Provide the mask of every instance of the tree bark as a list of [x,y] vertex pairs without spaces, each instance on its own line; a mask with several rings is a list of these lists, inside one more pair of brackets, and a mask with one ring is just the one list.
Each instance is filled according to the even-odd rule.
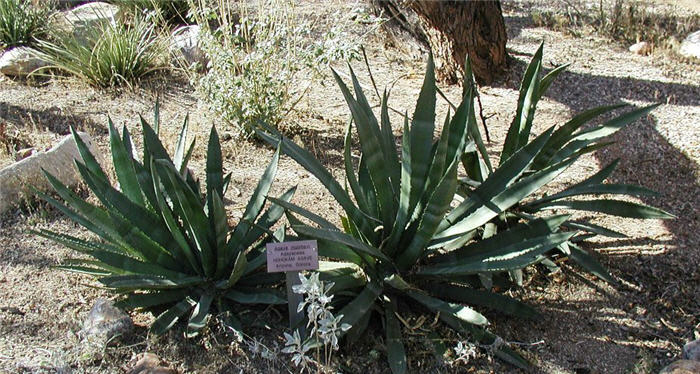
[[461,78],[467,54],[470,58],[474,75],[480,84],[490,84],[506,69],[507,56],[505,48],[507,37],[500,2],[496,1],[429,1],[407,0],[371,0],[375,8],[382,11],[395,21],[400,19],[399,26],[406,29],[406,14],[412,12],[418,16],[421,30],[407,29],[419,42],[426,39],[435,58],[437,78],[444,81],[455,82]]

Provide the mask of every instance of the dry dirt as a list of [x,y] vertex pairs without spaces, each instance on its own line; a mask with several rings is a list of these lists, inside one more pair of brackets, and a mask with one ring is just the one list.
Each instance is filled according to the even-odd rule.
[[[590,35],[577,38],[533,26],[528,15],[534,5],[529,2],[506,2],[503,7],[509,34],[510,71],[502,82],[480,89],[492,139],[488,151],[496,155],[516,106],[518,84],[526,63],[541,41],[545,42],[544,62],[547,70],[569,61],[571,65],[552,86],[538,109],[534,133],[567,120],[572,114],[589,107],[621,101],[636,105],[663,102],[653,113],[614,136],[615,144],[586,158],[556,182],[562,186],[589,175],[619,157],[620,165],[611,180],[618,183],[636,183],[663,193],[660,197],[642,201],[665,209],[679,218],[669,221],[602,218],[598,222],[630,235],[620,240],[599,239],[590,244],[620,284],[614,288],[573,266],[565,264],[563,273],[552,277],[528,268],[525,288],[507,291],[541,311],[538,321],[526,321],[487,313],[495,331],[507,341],[517,343],[523,354],[533,362],[532,373],[652,373],[679,357],[682,344],[700,335],[700,231],[698,226],[700,201],[700,65],[659,54],[645,57],[628,53],[625,46]],[[153,351],[184,372],[294,372],[285,356],[269,362],[256,356],[245,346],[238,345],[216,328],[203,338],[186,342],[177,331],[160,338],[148,336],[145,326],[152,316],[133,313],[139,327],[134,337],[107,347],[90,347],[80,342],[75,335],[96,297],[111,297],[93,279],[56,270],[52,266],[73,255],[69,250],[29,234],[30,228],[48,228],[85,237],[85,231],[58,213],[35,201],[0,217],[0,372],[107,372],[122,373],[127,362],[139,352]],[[160,94],[164,138],[174,140],[186,112],[190,112],[195,131],[203,140],[212,120],[197,104],[192,88],[182,79],[162,75],[134,92],[107,92],[94,90],[72,80],[37,83],[0,79],[0,122],[6,124],[7,133],[36,148],[47,147],[68,132],[70,123],[93,135],[104,155],[108,155],[106,116],[138,135],[137,114],[150,115],[156,96]],[[343,130],[348,114],[339,92],[328,78],[304,99],[299,111],[284,126],[291,137],[295,135],[339,176]],[[391,106],[398,111],[411,111],[420,86],[423,64],[383,45],[380,35],[369,37],[366,46],[378,84],[394,83]],[[273,153],[263,143],[224,141],[225,168],[234,173],[235,189],[227,195],[230,216],[240,217],[249,193]],[[281,160],[273,195],[296,183],[299,187],[294,201],[337,221],[338,209],[331,198],[308,173],[286,158]],[[522,372],[484,354],[464,366],[437,366],[418,335],[410,337],[411,372],[517,373]],[[370,337],[358,347],[344,350],[336,364],[344,372],[387,372],[380,338]],[[284,309],[242,311],[252,327],[249,331],[271,347],[281,343]],[[200,171],[205,150],[199,146],[193,162]],[[457,98],[460,87],[443,87],[449,98]],[[11,161],[5,149],[0,149],[0,167]],[[370,85],[363,67],[356,63],[363,84]],[[353,4],[337,3],[349,9]]]

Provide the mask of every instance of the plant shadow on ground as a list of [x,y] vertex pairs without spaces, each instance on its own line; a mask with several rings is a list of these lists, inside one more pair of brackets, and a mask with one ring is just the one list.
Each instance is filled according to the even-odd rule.
[[[600,165],[607,165],[617,158],[621,159],[620,165],[609,179],[611,183],[637,184],[648,187],[660,193],[658,197],[640,197],[642,203],[662,208],[678,218],[662,221],[663,226],[671,235],[670,240],[656,240],[652,238],[620,239],[588,244],[589,249],[610,247],[600,260],[617,277],[623,280],[614,293],[605,296],[610,302],[594,303],[584,300],[561,303],[546,301],[541,306],[544,316],[564,312],[572,315],[570,320],[577,320],[577,310],[592,308],[597,310],[614,305],[639,305],[650,311],[643,320],[670,321],[671,327],[665,323],[659,325],[645,324],[638,328],[630,328],[629,324],[616,327],[618,333],[625,332],[639,340],[663,339],[670,342],[674,349],[669,352],[656,352],[656,357],[665,366],[673,357],[677,358],[684,343],[693,339],[693,330],[700,322],[700,296],[695,286],[700,279],[700,257],[694,252],[700,244],[700,234],[697,230],[699,221],[700,189],[697,180],[699,166],[667,140],[657,129],[654,110],[651,114],[613,135],[614,144],[593,154]],[[679,106],[700,106],[699,87],[695,86],[640,79],[602,76],[565,71],[555,81],[545,95],[549,99],[565,105],[574,113],[593,107],[624,101],[662,102]],[[570,339],[589,340],[594,339],[602,347],[613,350],[619,349],[620,343],[601,338],[604,332],[587,329],[579,330],[566,328],[561,333],[570,335]],[[527,65],[522,60],[511,59],[508,74],[512,77],[521,77]],[[527,331],[538,326],[529,323],[516,329],[525,335],[516,334],[517,339],[529,335]],[[645,253],[638,249],[644,245],[656,246],[654,253]],[[610,326],[612,320],[599,315],[603,326]],[[520,82],[515,79],[508,79],[505,88],[516,89],[510,82]],[[595,365],[596,357],[588,357],[588,364]],[[532,339],[539,339],[535,333]]]
[[47,130],[59,135],[66,135],[70,133],[70,126],[73,125],[77,130],[102,135],[107,134],[107,128],[102,124],[97,123],[87,117],[88,112],[81,115],[64,114],[60,108],[56,107],[52,107],[48,109],[42,110],[29,109],[21,106],[0,102],[0,121],[9,121],[28,132],[33,130],[40,131]]

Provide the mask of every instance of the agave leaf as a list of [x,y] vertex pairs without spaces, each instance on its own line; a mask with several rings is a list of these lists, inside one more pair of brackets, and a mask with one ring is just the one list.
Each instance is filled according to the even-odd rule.
[[[358,168],[358,182],[360,189],[360,193],[362,194],[368,205],[368,214],[364,215],[367,217],[378,222],[378,224],[382,224],[382,220],[373,218],[380,215],[380,208],[378,204],[377,196],[367,162],[367,158],[363,153],[360,157]],[[370,236],[370,233],[366,234]]]
[[399,241],[403,235],[409,218],[411,217],[414,206],[411,206],[412,187],[411,178],[413,171],[411,157],[411,134],[409,129],[408,118],[406,114],[404,122],[402,145],[401,176],[399,202],[397,214],[393,224],[387,244],[385,247],[390,255],[394,254],[398,246]]
[[242,249],[240,245],[242,240],[251,228],[251,224],[247,222],[254,222],[259,215],[263,208],[270,188],[277,170],[279,160],[280,146],[278,145],[272,159],[260,179],[248,202],[242,218],[234,230],[226,247],[226,262],[230,261],[236,253]]
[[538,96],[537,101],[541,98],[561,72],[562,72],[571,64],[567,63],[559,66],[552,70],[544,76],[540,81],[538,92]]
[[275,289],[268,289],[260,287],[250,291],[230,290],[225,294],[225,297],[242,304],[286,304],[287,300]]
[[364,216],[359,209],[355,205],[349,195],[335,179],[331,173],[312,155],[307,151],[285,138],[282,138],[279,134],[275,134],[274,130],[270,128],[264,128],[276,135],[271,135],[260,129],[256,128],[256,134],[269,143],[275,145],[280,144],[282,151],[293,159],[318,179],[334,197],[351,219],[358,224],[362,231],[366,233],[372,231],[373,227],[365,223]]
[[214,236],[209,225],[200,200],[182,179],[174,168],[172,163],[162,160],[157,160],[156,163],[158,172],[166,175],[161,175],[161,181],[165,182],[167,177],[168,183],[163,183],[167,194],[173,202],[173,207],[176,207],[185,228],[195,244],[199,254],[204,272],[205,276],[213,276],[215,272],[216,255],[213,249],[210,241]]
[[126,125],[123,125],[122,130],[122,142],[129,158],[133,161],[133,143],[131,137],[131,136]]
[[[392,220],[395,209],[393,201],[393,193],[391,181],[389,179],[390,174],[386,164],[381,138],[381,132],[377,124],[377,122],[368,105],[362,106],[367,103],[363,96],[358,96],[357,100],[354,98],[345,84],[335,71],[332,70],[335,79],[342,92],[354,118],[362,149],[363,158],[367,163],[367,168],[376,193],[380,213],[385,226],[389,227]],[[362,92],[355,76],[351,69],[351,76],[356,87],[356,92]]]
[[69,265],[58,265],[53,267],[54,268],[75,273],[79,274],[83,274],[93,276],[103,276],[111,274],[111,271],[105,270],[99,268],[87,266]]
[[558,231],[560,225],[564,223],[571,216],[567,215],[554,215],[546,217],[533,219],[529,222],[519,224],[507,230],[501,232],[497,235],[486,237],[486,230],[485,228],[484,240],[478,241],[464,247],[438,255],[432,256],[429,261],[432,263],[452,263],[456,261],[462,260],[471,256],[490,252],[513,245],[517,248],[519,243],[521,243],[525,240],[540,238],[554,232]]
[[658,193],[640,186],[628,184],[591,184],[578,187],[569,188],[561,192],[538,199],[525,205],[529,210],[537,210],[542,204],[568,197],[580,195],[616,194],[625,195],[648,196],[658,196]]
[[[217,262],[223,259],[221,255],[226,244],[229,227],[228,226],[226,212],[222,198],[217,193],[213,193],[210,200],[212,204],[208,207],[209,211],[209,220],[211,229],[215,235],[214,238],[217,255]],[[219,266],[218,262],[216,266]]]
[[345,262],[339,262],[319,261],[319,279],[327,283],[333,282],[332,293],[337,294],[341,291],[355,288],[363,286],[366,282],[364,275],[360,267],[356,264]]
[[373,282],[369,282],[356,297],[342,308],[338,313],[338,315],[343,315],[342,323],[348,323],[351,327],[350,331],[354,330],[359,323],[370,311],[375,301],[383,291],[381,286]]
[[210,316],[209,312],[213,296],[205,292],[201,295],[198,303],[194,307],[187,326],[186,337],[191,338],[197,336],[199,333],[206,325]]
[[323,228],[332,229],[336,227],[324,218],[301,207],[290,202],[275,198],[271,197],[268,197],[268,200],[275,204],[279,205],[287,210],[295,213],[301,215],[301,216],[310,220]]
[[386,335],[387,355],[390,368],[393,374],[401,374],[407,372],[407,362],[405,349],[402,341],[400,324],[396,315],[398,308],[394,299],[389,299],[389,301],[385,303],[386,306],[384,311]]
[[521,175],[522,175],[546,141],[552,130],[550,129],[522,148],[490,175],[478,188],[473,191],[471,196],[451,211],[439,225],[434,239],[453,238],[468,232],[482,225],[532,192],[565,169],[566,165],[560,165],[536,177],[532,176],[507,187]]
[[[422,275],[449,276],[475,274],[481,272],[503,271],[523,268],[537,261],[539,256],[571,238],[576,232],[564,232],[560,233],[554,233],[514,243],[509,243],[502,247],[497,247],[490,250],[463,257],[455,261],[425,266],[416,273]],[[499,242],[499,235],[489,239],[491,244]]]
[[30,233],[49,239],[84,254],[90,254],[96,250],[100,250],[118,253],[124,253],[126,252],[122,249],[109,243],[105,243],[101,242],[84,240],[70,235],[58,233],[48,230],[43,229],[37,230],[30,229]]
[[366,254],[390,264],[392,263],[391,259],[377,249],[366,244],[345,233],[329,229],[314,228],[304,225],[293,225],[292,228],[299,234],[322,240],[327,240],[344,245],[354,250],[359,254]]
[[107,176],[88,147],[83,140],[78,134],[75,128],[72,125],[70,128],[75,142],[80,155],[84,163],[90,171],[98,177],[106,181],[109,181]]
[[115,303],[116,306],[127,309],[145,309],[160,305],[173,303],[185,299],[191,291],[187,289],[175,289],[171,290],[163,290],[155,292],[141,293],[132,293],[128,295],[123,299]]
[[[273,202],[273,204],[261,215],[256,224],[252,227],[241,241],[241,245],[245,248],[249,247],[274,225],[281,217],[285,211],[284,207]],[[297,187],[295,186],[286,191],[279,199],[274,199],[277,201],[282,201],[288,203],[295,194]],[[272,201],[270,197],[268,197],[268,200]]]
[[589,253],[573,243],[568,243],[570,250],[570,258],[582,267],[606,282],[613,284],[617,283],[604,266],[603,266]]
[[448,314],[453,316],[465,322],[476,325],[487,325],[488,321],[484,316],[470,308],[464,306],[446,302],[428,295],[417,289],[406,282],[398,274],[394,274],[389,277],[385,278],[385,282],[409,297],[424,305],[426,307],[436,312]]
[[425,254],[424,252],[428,244],[449,207],[455,192],[457,183],[457,160],[454,160],[448,171],[435,189],[420,220],[417,232],[408,246],[396,261],[399,268],[408,269],[414,265],[417,260]]
[[168,289],[188,287],[200,284],[204,282],[202,278],[195,276],[190,276],[178,278],[166,278],[154,275],[140,274],[132,275],[119,275],[100,278],[99,281],[108,287],[123,290],[152,289]]
[[609,177],[616,168],[619,163],[620,159],[618,158],[596,173],[580,182],[569,187],[565,190],[573,189],[590,185],[601,184]]
[[110,266],[121,270],[127,273],[160,276],[172,279],[185,278],[187,275],[158,265],[157,263],[143,262],[124,255],[109,251],[99,250],[94,250],[90,255],[94,258],[103,263]]
[[441,299],[449,299],[457,302],[488,307],[503,313],[517,317],[532,319],[536,318],[538,315],[537,311],[528,305],[510,297],[492,292],[481,290],[477,290],[452,284],[438,283],[429,283],[424,287],[430,294]]
[[189,123],[189,114],[187,114],[184,120],[183,125],[177,140],[175,151],[173,158],[173,162],[176,169],[182,173],[183,167],[186,163],[186,145]]
[[212,207],[214,195],[218,195],[219,198],[223,198],[223,172],[221,148],[218,135],[214,127],[212,126],[210,133],[207,151],[206,170],[207,196],[208,200],[206,205],[211,208]]
[[537,170],[547,166],[552,157],[567,143],[571,140],[573,133],[589,121],[598,116],[622,107],[627,105],[622,103],[613,105],[596,107],[585,111],[578,114],[554,131],[554,132],[543,148],[540,154],[538,155],[533,163],[533,167]]
[[237,256],[234,263],[233,268],[230,275],[223,288],[227,289],[232,287],[243,275],[247,267],[247,260],[246,256],[243,251],[240,251]]
[[537,102],[539,98],[538,92],[540,83],[539,78],[543,49],[543,43],[542,43],[529,63],[524,75],[520,89],[518,104],[515,117],[509,128],[503,147],[499,164],[502,165],[521,147],[526,144],[528,140]]
[[176,245],[169,247],[171,252],[178,258],[185,258],[191,269],[195,271],[199,276],[204,273],[201,263],[201,257],[197,251],[196,253],[192,250],[193,246],[188,241],[184,234],[180,225],[174,216],[166,202],[161,189],[161,182],[155,167],[152,165],[150,169],[152,170],[152,179],[155,187],[157,203],[160,213],[172,236],[175,241]]
[[348,124],[344,140],[344,158],[346,179],[354,196],[359,208],[367,214],[371,213],[367,200],[360,186],[356,176],[352,162],[351,145],[351,141],[352,119]]
[[647,219],[667,219],[676,218],[675,216],[660,209],[645,205],[625,201],[602,199],[597,200],[556,201],[538,205],[538,209],[569,209],[587,211],[592,211],[621,217]]
[[133,164],[132,158],[124,143],[120,138],[118,133],[110,117],[108,120],[111,150],[115,172],[119,181],[120,187],[125,196],[137,205],[141,207],[145,205],[144,199],[141,191]]
[[390,121],[388,107],[388,102],[389,94],[385,89],[381,102],[381,107],[380,111],[382,139],[384,141],[384,145],[383,145],[389,166],[390,178],[392,182],[392,187],[395,194],[400,190],[401,170],[395,139]]
[[562,225],[566,227],[580,230],[593,233],[604,236],[616,238],[626,238],[627,235],[604,227],[586,222],[567,222]]
[[187,298],[179,302],[157,317],[149,329],[154,335],[161,335],[173,326],[178,320],[182,316],[191,310],[195,303],[193,299]]

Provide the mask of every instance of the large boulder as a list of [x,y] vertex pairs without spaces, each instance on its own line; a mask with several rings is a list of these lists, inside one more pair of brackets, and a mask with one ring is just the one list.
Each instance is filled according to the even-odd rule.
[[109,24],[116,25],[116,22],[122,17],[120,7],[116,5],[103,2],[90,2],[59,13],[55,17],[53,26],[60,32],[71,33],[79,39],[86,39],[90,33]]
[[700,58],[700,29],[690,34],[685,38],[681,44],[679,51],[681,55],[688,57]]
[[170,46],[170,51],[174,58],[188,66],[195,64],[199,64],[200,68],[206,67],[208,60],[206,55],[201,46],[201,28],[197,25],[190,25],[177,28],[172,34]]
[[[53,189],[42,172],[42,168],[49,172],[66,185],[71,186],[77,185],[81,180],[74,166],[74,159],[80,159],[78,149],[72,136],[66,136],[55,146],[48,151],[36,153],[29,157],[8,166],[0,170],[0,213],[5,212],[24,198],[32,195],[32,187],[45,192]],[[81,138],[95,155],[92,141],[88,134],[78,133]]]
[[5,75],[10,76],[26,76],[39,69],[48,65],[48,63],[37,56],[36,52],[33,48],[19,46],[5,51],[0,58],[0,72]]

